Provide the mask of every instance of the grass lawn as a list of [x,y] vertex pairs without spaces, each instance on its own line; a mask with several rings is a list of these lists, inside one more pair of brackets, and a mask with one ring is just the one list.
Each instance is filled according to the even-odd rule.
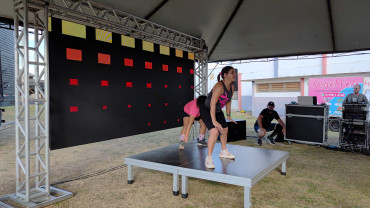
[[[287,176],[280,175],[280,167],[272,172],[252,188],[252,207],[279,207],[283,208],[290,207],[353,207],[363,208],[370,207],[370,156],[348,152],[335,151],[311,145],[279,143],[275,145],[269,145],[264,141],[262,146],[257,145],[255,134],[252,129],[255,119],[248,113],[232,112],[232,117],[247,120],[247,139],[233,142],[229,144],[286,151],[291,154],[287,162]],[[191,178],[189,180],[189,195],[188,199],[172,196],[172,175],[161,172],[134,167],[134,176],[135,184],[127,185],[127,167],[121,167],[116,170],[83,179],[62,183],[54,186],[54,187],[74,192],[74,197],[68,200],[60,202],[48,207],[188,207],[242,207],[244,198],[243,187]],[[181,128],[166,130],[131,136],[95,143],[51,151],[50,160],[50,179],[52,184],[83,176],[92,175],[98,172],[112,168],[122,166],[124,157],[177,143]],[[15,193],[15,149],[14,126],[0,131],[0,196]],[[14,121],[14,108],[7,107],[4,117],[7,121]],[[337,139],[334,131],[329,134],[333,142]]]

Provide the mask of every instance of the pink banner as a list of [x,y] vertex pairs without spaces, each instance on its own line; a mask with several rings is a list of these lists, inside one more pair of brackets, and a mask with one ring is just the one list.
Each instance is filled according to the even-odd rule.
[[330,106],[329,110],[329,114],[334,114],[341,115],[342,107],[342,103],[346,95],[353,93],[353,87],[355,84],[359,84],[362,86],[363,81],[363,77],[337,77],[333,78],[313,78],[309,79],[309,96],[317,96],[317,104],[324,103]]

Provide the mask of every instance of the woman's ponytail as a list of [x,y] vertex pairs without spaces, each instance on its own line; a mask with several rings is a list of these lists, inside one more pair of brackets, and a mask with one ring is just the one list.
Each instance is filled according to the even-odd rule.
[[222,81],[221,80],[220,78],[221,76],[221,72],[220,72],[217,77],[218,82]]

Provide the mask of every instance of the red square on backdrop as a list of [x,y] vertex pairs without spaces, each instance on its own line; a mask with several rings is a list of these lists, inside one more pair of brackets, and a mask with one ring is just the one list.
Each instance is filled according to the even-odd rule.
[[180,118],[178,118],[177,121],[180,122]]
[[78,86],[78,79],[70,79],[69,81],[69,85],[74,86]]
[[190,69],[190,74],[194,74],[194,69]]
[[152,69],[152,62],[145,62],[145,68],[148,69]]
[[107,87],[108,85],[109,87],[109,82],[106,80],[101,80],[101,86]]
[[148,107],[151,107],[151,104],[148,104]]
[[67,48],[66,49],[66,59],[70,60],[81,61],[82,61],[82,50]]
[[162,64],[162,70],[164,71],[168,71],[168,65],[164,64]]
[[133,106],[130,104],[128,104],[128,108],[131,108]]
[[168,106],[168,103],[165,103],[165,106]]
[[124,66],[134,67],[133,66],[133,59],[125,58],[124,59]]
[[146,83],[146,87],[148,88],[152,88],[152,84],[150,83]]
[[151,123],[150,122],[146,125],[151,126]]
[[70,112],[78,112],[78,106],[70,106]]
[[107,108],[106,104],[105,106],[104,104],[102,107],[103,110],[106,110]]
[[191,90],[192,89],[195,87],[191,86]]
[[110,59],[110,55],[108,54],[98,53],[98,63],[102,64],[106,64],[110,65],[111,61]]
[[182,73],[182,67],[177,67],[177,73]]
[[131,87],[132,88],[133,87],[133,83],[131,82],[126,82],[126,87]]
[[163,121],[164,124],[168,123],[166,122],[168,121]]
[[183,86],[179,85],[179,89],[180,88]]
[[169,86],[166,84],[165,83],[164,88],[167,88]]

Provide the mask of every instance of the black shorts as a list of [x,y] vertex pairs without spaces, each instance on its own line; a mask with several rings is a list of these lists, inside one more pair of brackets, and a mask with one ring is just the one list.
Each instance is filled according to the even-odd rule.
[[[202,121],[204,122],[208,129],[209,130],[211,130],[213,128],[215,128],[215,126],[213,125],[210,113],[210,109],[205,106],[204,104],[201,104],[199,108],[200,108],[200,113]],[[223,112],[222,111],[220,112],[216,112],[216,118],[217,122],[221,124],[223,128],[228,128],[227,123]]]
[[[181,117],[190,117],[190,115],[183,111],[183,116]],[[201,118],[199,115],[197,118],[196,116],[194,120],[196,121],[199,121]]]

